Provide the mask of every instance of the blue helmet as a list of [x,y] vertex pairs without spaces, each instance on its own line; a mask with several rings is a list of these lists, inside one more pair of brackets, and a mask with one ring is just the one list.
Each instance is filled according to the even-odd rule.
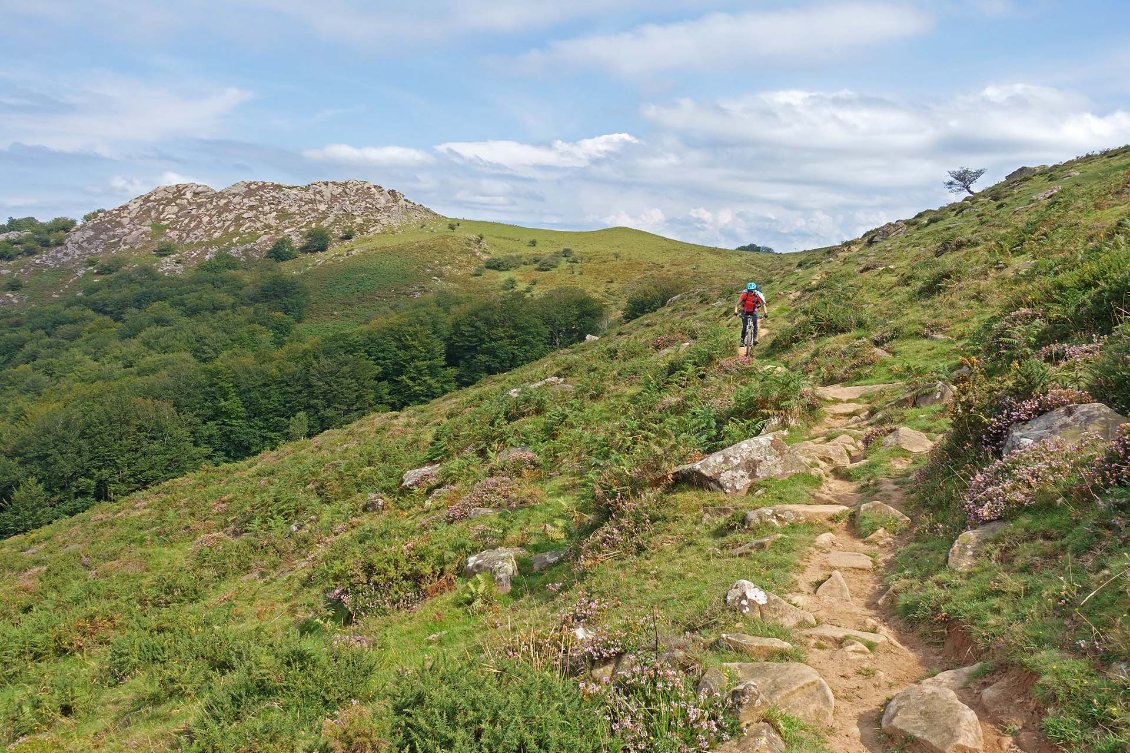
[[749,282],[745,288],[749,291],[755,291],[758,289],[758,285],[754,282]]

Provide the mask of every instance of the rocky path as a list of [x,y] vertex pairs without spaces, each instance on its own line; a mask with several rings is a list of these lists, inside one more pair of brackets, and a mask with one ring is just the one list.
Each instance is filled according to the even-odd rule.
[[[908,736],[926,749],[958,753],[1004,753],[1015,748],[990,725],[982,722],[965,703],[975,704],[975,695],[966,688],[977,676],[979,667],[930,675],[953,666],[953,661],[900,625],[884,597],[883,576],[900,539],[881,531],[863,540],[853,519],[836,522],[832,531],[819,537],[796,581],[798,592],[786,598],[816,617],[819,626],[805,631],[809,640],[808,663],[826,680],[835,698],[835,709],[827,734],[828,748],[839,753],[887,752],[896,748],[900,737]],[[873,408],[867,401],[868,395],[891,384],[874,388],[846,387],[823,388],[821,396],[827,403],[827,419],[813,431],[830,437],[850,426],[858,426]],[[876,501],[900,509],[903,501],[902,489],[887,479],[874,496],[862,497],[856,484],[828,474],[817,501],[830,502],[858,510],[860,505]]]
[[[895,550],[908,534],[893,535],[882,528],[863,539],[858,525],[861,511],[912,526],[912,521],[901,512],[903,493],[892,479],[883,479],[866,497],[841,469],[863,459],[862,437],[870,427],[880,393],[898,384],[867,387],[825,387],[819,392],[827,407],[825,420],[813,429],[812,439],[786,447],[775,434],[748,441],[678,471],[691,481],[696,474],[723,480],[713,488],[732,494],[741,492],[726,485],[744,476],[722,471],[740,455],[745,467],[772,468],[799,461],[824,479],[809,505],[790,504],[748,511],[745,524],[784,526],[806,520],[822,520],[831,530],[818,536],[790,593],[779,596],[762,591],[752,581],[737,581],[727,595],[726,604],[748,615],[789,626],[806,647],[806,663],[765,661],[773,652],[772,640],[724,633],[719,641],[757,661],[726,665],[739,682],[733,693],[743,722],[749,725],[746,737],[723,746],[722,752],[782,753],[784,745],[761,719],[765,706],[775,706],[823,729],[829,750],[838,753],[887,753],[898,750],[924,750],[939,753],[1010,753],[1021,750],[984,719],[982,665],[963,666],[941,648],[927,644],[899,622],[885,594],[883,578]],[[892,429],[882,441],[912,453],[929,451],[930,438],[908,428]]]

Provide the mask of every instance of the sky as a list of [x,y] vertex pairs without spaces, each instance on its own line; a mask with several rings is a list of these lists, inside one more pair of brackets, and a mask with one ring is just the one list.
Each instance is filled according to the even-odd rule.
[[985,168],[984,187],[1021,165],[1046,164],[1130,142],[1130,4],[1122,0],[822,0],[818,2],[637,0],[317,0],[0,0],[0,216],[74,216],[118,205],[161,184],[198,181],[218,189],[244,179],[301,183],[359,177],[399,191],[445,215],[559,229],[588,229],[621,225],[724,248],[753,242],[788,251],[839,243],[875,226],[946,203],[945,171],[962,166]]

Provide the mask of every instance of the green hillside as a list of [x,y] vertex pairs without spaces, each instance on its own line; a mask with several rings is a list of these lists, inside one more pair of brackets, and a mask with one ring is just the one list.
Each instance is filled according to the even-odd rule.
[[[1000,458],[999,428],[1066,404],[1096,401],[1130,414],[1130,149],[1119,149],[1043,170],[845,245],[785,256],[709,250],[623,229],[570,234],[456,220],[356,241],[278,265],[309,286],[309,304],[295,333],[325,339],[387,314],[420,315],[404,297],[534,289],[577,287],[607,306],[611,325],[596,342],[580,342],[419,405],[374,414],[241,461],[211,466],[0,542],[0,734],[11,751],[686,751],[717,747],[745,721],[762,721],[794,751],[904,750],[902,739],[879,729],[887,701],[931,674],[984,660],[956,696],[970,705],[984,750],[1008,750],[1004,741],[1112,753],[1130,744],[1128,489],[1130,438]],[[707,669],[732,687],[744,650],[733,634],[784,641],[757,655],[769,663],[805,663],[825,679],[837,703],[826,719],[784,700],[751,709],[695,690]],[[776,427],[793,452],[853,459],[811,461],[808,471],[754,482],[747,493],[730,495],[671,481],[675,468]],[[831,639],[728,608],[723,597],[739,578],[791,600],[845,634]],[[736,356],[737,322],[730,313],[737,285],[753,275],[768,292],[771,318],[753,359]],[[501,594],[490,575],[463,576],[467,557],[498,548],[520,548],[511,591]],[[949,547],[963,530],[996,518],[1003,522],[969,571],[947,568]],[[633,292],[665,284],[677,277],[689,293],[640,318],[617,321]],[[842,555],[851,598],[823,602],[812,592],[829,578],[833,553]],[[781,504],[849,507],[773,524]],[[929,453],[887,443],[900,427],[936,443]],[[986,511],[972,492],[994,483],[1009,504]],[[434,482],[403,489],[404,472],[435,463]],[[957,388],[952,404],[916,401],[941,381]],[[911,519],[849,509],[872,499],[898,507]],[[817,388],[845,384],[877,386],[848,392]]]

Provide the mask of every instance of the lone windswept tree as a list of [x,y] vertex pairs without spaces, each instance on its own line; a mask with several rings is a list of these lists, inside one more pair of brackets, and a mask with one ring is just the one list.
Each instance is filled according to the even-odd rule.
[[946,189],[955,194],[966,192],[970,195],[973,195],[972,185],[984,175],[987,169],[973,169],[962,167],[958,169],[948,171],[950,179],[944,183]]

